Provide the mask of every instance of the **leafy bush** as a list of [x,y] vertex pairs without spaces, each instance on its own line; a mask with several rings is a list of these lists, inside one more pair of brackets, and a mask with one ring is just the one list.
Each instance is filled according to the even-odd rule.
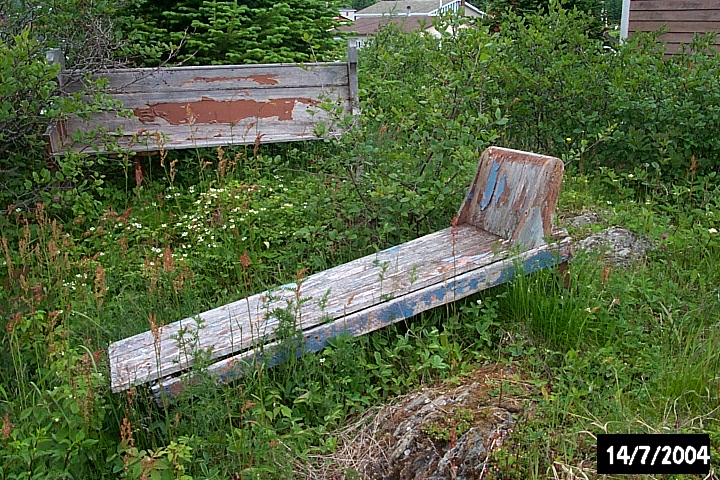
[[638,36],[614,51],[609,51],[585,33],[590,19],[582,13],[553,8],[548,15],[521,17],[511,15],[498,34],[507,45],[491,62],[490,74],[497,88],[487,95],[498,97],[506,106],[509,119],[503,138],[504,145],[579,159],[581,168],[616,167],[629,171],[651,167],[665,180],[683,179],[688,170],[698,173],[710,173],[720,157],[720,144],[715,133],[720,126],[720,118],[716,105],[720,104],[720,53],[707,48],[711,42],[709,38],[695,40],[685,54],[667,58],[656,42],[657,36]]
[[[112,17],[117,13],[115,1],[85,2],[81,0],[62,0],[55,2],[5,2],[0,7],[0,75],[0,214],[31,208],[40,200],[56,208],[74,208],[76,213],[90,211],[97,206],[98,194],[104,172],[97,168],[103,160],[93,160],[84,155],[71,154],[49,158],[43,133],[51,125],[71,114],[82,115],[112,106],[103,94],[94,94],[92,102],[83,103],[79,96],[61,97],[56,79],[62,63],[69,67],[77,66],[90,73],[99,68],[116,64],[124,51],[124,42],[118,37]],[[61,48],[64,57],[60,63],[52,65],[46,60],[46,51],[50,48]],[[100,92],[100,83],[89,82],[88,91]]]
[[103,163],[103,159],[93,160],[84,155],[70,153],[52,158],[48,155],[46,142],[42,135],[49,126],[60,121],[70,113],[82,115],[110,105],[109,100],[101,94],[95,96],[96,101],[85,103],[78,97],[62,97],[58,94],[56,79],[60,69],[60,64],[51,65],[46,61],[42,44],[34,38],[32,30],[26,27],[19,35],[13,36],[6,41],[0,40],[0,174],[0,206],[4,207],[0,213],[5,215],[15,210],[19,211],[34,207],[37,202],[45,202],[55,208],[64,209],[73,208],[76,214],[89,211],[97,207],[103,174],[97,167]]
[[39,58],[40,44],[32,38],[29,28],[5,40],[0,39],[0,169],[3,179],[0,183],[0,204],[5,205],[9,203],[24,206],[34,203],[37,199],[33,194],[33,171],[37,176],[46,166],[44,154],[44,144],[41,135],[53,119],[58,117],[55,79],[60,70],[59,65],[49,65],[44,58]]
[[362,216],[376,225],[382,226],[392,242],[400,242],[449,224],[476,168],[480,152],[497,139],[497,129],[505,123],[499,104],[487,95],[488,70],[494,56],[501,47],[492,41],[487,28],[460,28],[460,19],[447,17],[435,26],[444,34],[439,38],[424,34],[404,35],[393,24],[385,28],[362,48],[360,58],[361,72],[362,130],[343,139],[340,160],[365,207]]
[[89,2],[82,0],[11,0],[0,3],[0,19],[5,19],[0,25],[0,38],[16,36],[26,29],[30,29],[34,39],[41,43],[42,49],[59,48],[64,52],[66,67],[81,68],[90,71],[99,68],[122,64],[129,42],[118,34],[117,25],[122,19],[121,13],[126,0],[96,0]]
[[[519,382],[537,384],[531,418],[518,418],[515,436],[501,449],[490,452],[487,462],[514,478],[532,478],[561,465],[586,465],[593,452],[586,432],[664,429],[709,432],[717,445],[719,264],[720,189],[712,166],[718,155],[711,133],[715,126],[717,56],[699,54],[668,60],[649,43],[639,42],[610,53],[584,34],[583,15],[554,9],[548,16],[517,18],[499,32],[463,26],[457,17],[440,20],[441,38],[386,30],[361,53],[362,116],[359,129],[339,141],[173,153],[147,162],[148,175],[134,184],[119,172],[117,182],[94,187],[74,206],[86,214],[67,221],[42,204],[31,212],[0,217],[0,439],[1,477],[14,478],[289,478],[307,458],[331,454],[339,438],[331,431],[368,406],[427,382],[456,377],[489,360],[525,370]],[[301,276],[306,267],[315,272],[450,224],[484,147],[492,142],[561,155],[593,176],[566,175],[561,204],[568,208],[614,209],[609,219],[652,235],[660,246],[644,263],[627,270],[599,265],[591,255],[571,263],[569,285],[551,269],[359,339],[335,338],[324,352],[291,360],[273,369],[253,369],[239,383],[219,385],[200,368],[194,371],[203,379],[170,404],[158,407],[145,387],[110,395],[104,350],[109,342],[194,314]],[[107,165],[91,165],[86,158],[61,158],[53,170],[38,153],[35,165],[18,171],[17,189],[35,189],[37,199],[53,199],[56,183],[75,177],[73,196],[82,198],[82,179],[111,172]],[[4,40],[2,61],[28,70],[26,89],[48,82],[45,104],[26,107],[40,118],[70,112],[51,91],[54,70],[43,62],[37,39],[31,34]],[[427,431],[440,439],[464,420]],[[288,309],[286,338],[294,342],[296,320]],[[26,92],[10,81],[0,92]],[[0,103],[11,122],[14,104]],[[36,54],[16,50],[26,43]],[[35,145],[38,128],[26,140]]]

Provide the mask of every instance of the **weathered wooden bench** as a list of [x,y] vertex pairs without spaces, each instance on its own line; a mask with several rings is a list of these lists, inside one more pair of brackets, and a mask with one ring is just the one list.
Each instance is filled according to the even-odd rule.
[[[91,75],[92,81],[102,77],[107,81],[104,92],[121,104],[123,108],[99,112],[86,119],[74,116],[50,126],[45,134],[49,152],[55,156],[67,151],[95,153],[126,151],[140,152],[247,144],[283,142],[322,138],[339,134],[338,119],[345,115],[352,115],[357,107],[358,96],[357,73],[357,49],[351,44],[348,51],[348,62],[293,64],[117,69]],[[67,95],[86,92],[86,72],[63,70],[58,79],[61,92]],[[57,52],[48,52],[48,58],[60,57]]]
[[304,341],[302,352],[319,351],[328,344],[328,339],[343,333],[359,336],[510,280],[519,266],[527,273],[565,261],[570,255],[570,239],[564,230],[553,228],[552,221],[563,174],[563,162],[557,158],[493,147],[482,154],[476,176],[452,227],[309,276],[296,284],[285,285],[165,326],[112,344],[109,348],[112,390],[116,392],[149,382],[155,382],[155,393],[175,394],[183,389],[184,382],[192,380],[192,372],[184,373],[194,365],[194,352],[201,351],[214,362],[206,371],[222,382],[237,378],[255,361],[278,362],[276,332],[279,324],[277,309],[287,309],[293,314]]

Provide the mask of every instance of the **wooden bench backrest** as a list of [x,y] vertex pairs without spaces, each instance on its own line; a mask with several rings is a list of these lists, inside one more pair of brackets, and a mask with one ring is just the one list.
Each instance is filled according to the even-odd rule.
[[[357,51],[351,46],[347,63],[286,64],[120,69],[93,75],[92,79],[105,78],[107,82],[105,91],[122,104],[122,109],[132,114],[120,117],[115,110],[95,114],[88,120],[72,117],[46,133],[51,152],[58,155],[70,147],[73,151],[104,152],[109,148],[100,142],[74,142],[71,138],[75,131],[87,132],[103,127],[123,150],[151,151],[244,144],[283,142],[318,138],[335,133],[336,114],[328,113],[324,107],[332,106],[340,116],[352,114],[357,102]],[[82,71],[62,71],[59,80],[64,94],[84,93],[85,75]]]
[[552,231],[552,219],[560,190],[564,165],[562,161],[557,158],[509,149],[490,146],[482,155],[476,176],[460,209],[457,219],[457,224],[468,223],[510,241],[512,245],[527,249],[535,248],[543,244]]

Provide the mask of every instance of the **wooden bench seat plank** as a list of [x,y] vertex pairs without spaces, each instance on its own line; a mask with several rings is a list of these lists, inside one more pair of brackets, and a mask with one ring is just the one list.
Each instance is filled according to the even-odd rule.
[[[101,128],[108,133],[108,139],[117,143],[117,147],[135,151],[142,150],[177,149],[235,144],[253,144],[259,138],[264,143],[304,140],[318,138],[314,127],[320,122],[325,122],[327,129],[331,129],[333,121],[329,113],[321,108],[317,88],[296,88],[284,89],[275,88],[263,90],[227,90],[208,92],[191,92],[183,96],[181,101],[173,92],[151,92],[140,94],[120,94],[113,96],[134,114],[128,117],[120,116],[114,111],[97,113],[87,120],[72,116],[66,122],[65,129],[69,132],[81,131],[87,132]],[[74,142],[68,135],[60,149],[69,148],[77,152],[104,152],[108,149],[99,138],[93,142]],[[347,92],[330,87],[322,93],[324,99],[349,111],[351,102]]]
[[296,354],[322,349],[330,338],[341,333],[360,335],[509,280],[518,261],[526,273],[564,261],[570,254],[570,240],[565,231],[552,228],[552,220],[563,174],[563,162],[556,158],[492,146],[482,153],[477,173],[452,227],[301,279],[298,284],[288,284],[168,325],[115,343],[109,347],[112,389],[118,391],[140,384],[160,380],[155,389],[157,393],[178,391],[187,377],[192,381],[192,374],[181,374],[192,366],[198,352],[212,364],[202,372],[220,376],[220,381],[238,377],[242,369],[258,360],[271,365],[281,360],[283,354],[276,345],[276,332],[283,318],[290,322],[289,327],[305,338]]
[[[300,307],[297,311],[301,329],[312,328],[326,319],[333,319],[351,314],[377,304],[444,281],[455,276],[505,258],[508,254],[501,238],[470,225],[461,225],[454,229],[449,228],[308,277],[300,284]],[[197,330],[197,323],[192,317],[161,327],[157,340],[151,331],[114,343],[109,349],[113,390],[117,391],[181,371],[189,367],[193,360],[191,351],[212,349],[211,358],[219,358],[247,349],[260,342],[271,340],[278,321],[272,315],[273,310],[297,306],[297,286],[289,283],[272,292],[264,292],[198,315],[204,322],[203,328]],[[178,337],[183,331],[185,338],[198,337],[192,344],[179,345]]]
[[[291,64],[179,67],[123,69],[116,69],[91,75],[90,79],[107,78],[105,88],[108,93],[138,93],[158,91],[169,92],[201,92],[225,90],[262,89],[302,87],[319,85],[325,87],[348,86],[348,65],[343,63],[319,63],[306,66]],[[63,92],[69,94],[82,92],[86,81],[84,72],[80,71],[62,72],[60,79]]]
[[[311,99],[313,104],[319,104],[318,96],[320,95],[335,99],[339,98],[348,99],[347,91],[343,92],[339,86],[315,87],[308,87],[275,87],[264,89],[255,89],[251,90],[242,88],[215,90],[191,91],[179,93],[162,90],[137,93],[121,93],[113,94],[113,98],[122,103],[124,108],[129,109],[174,103],[182,105],[199,102],[206,100],[213,100],[217,102],[229,102],[243,100],[251,100],[260,103],[265,103],[282,99]],[[160,118],[160,111],[156,117]],[[180,112],[184,115],[186,111]]]
[[[526,274],[566,261],[570,255],[570,239],[565,230],[555,229],[553,233],[557,241],[528,251],[519,255],[507,258],[458,275],[438,284],[434,284],[402,296],[376,304],[366,309],[341,317],[330,323],[317,326],[303,333],[304,347],[298,354],[320,351],[328,346],[328,340],[342,334],[357,336],[363,335],[431,309],[466,297],[481,291],[506,282],[514,276],[515,266],[520,265]],[[271,366],[285,360],[279,352],[277,343],[274,342],[221,360],[209,366],[203,373],[216,377],[219,384],[241,378],[248,368],[254,368],[258,362]],[[165,378],[153,386],[153,393],[174,396],[182,392],[185,386],[194,382],[193,372],[180,376]]]
[[[312,119],[297,119],[286,125],[279,124],[271,119],[255,120],[234,126],[219,124],[159,127],[136,125],[133,129],[123,128],[124,135],[112,133],[107,136],[121,149],[132,151],[146,151],[171,150],[244,144],[285,142],[310,140],[319,138],[315,131],[315,126],[322,115]],[[75,142],[66,138],[60,146],[61,150],[69,149],[75,152],[98,153],[108,152],[115,147],[111,144],[106,145],[100,142]],[[96,128],[99,124],[82,123],[68,128],[81,128],[85,131]]]

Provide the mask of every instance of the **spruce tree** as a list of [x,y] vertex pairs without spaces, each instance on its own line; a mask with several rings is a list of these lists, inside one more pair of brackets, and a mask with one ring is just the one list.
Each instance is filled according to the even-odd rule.
[[[130,12],[132,34],[138,38],[138,45],[165,45],[164,54],[175,51],[177,61],[187,65],[298,62],[334,59],[344,44],[334,38],[338,35],[333,29],[338,11],[337,1],[315,0],[285,0],[281,2],[270,0],[141,0]],[[148,65],[156,65],[161,58],[141,58],[138,63]]]

